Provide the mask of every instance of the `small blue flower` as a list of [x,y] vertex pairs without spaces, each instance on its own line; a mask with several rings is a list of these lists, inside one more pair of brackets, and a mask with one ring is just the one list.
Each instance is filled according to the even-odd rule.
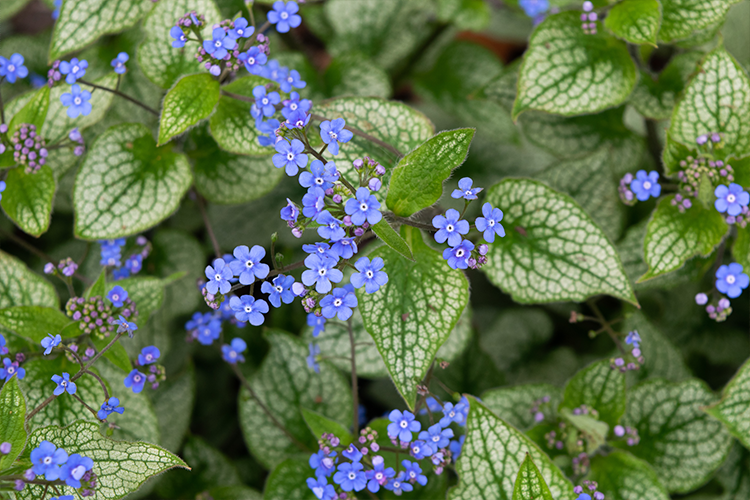
[[25,78],[28,74],[28,70],[24,65],[24,57],[18,53],[14,53],[9,60],[0,56],[0,76],[4,77],[11,84],[15,83],[17,78]]
[[448,446],[450,440],[454,435],[453,430],[449,428],[442,429],[444,428],[438,423],[429,427],[427,431],[423,431],[418,435],[419,439],[432,444],[435,450]]
[[477,199],[477,194],[483,190],[483,188],[472,188],[473,181],[470,177],[466,177],[459,180],[458,185],[458,189],[456,189],[452,192],[451,197],[455,199],[463,198],[467,200],[473,200]]
[[363,470],[363,465],[357,461],[353,463],[345,463],[339,464],[337,472],[334,474],[333,478],[335,483],[340,485],[341,489],[346,492],[354,490],[355,491],[360,491],[365,488],[367,482],[365,473]]
[[128,292],[124,290],[121,286],[117,285],[108,293],[107,298],[113,305],[113,306],[118,308],[123,306],[125,301],[128,297]]
[[519,0],[518,4],[524,11],[528,17],[532,18],[536,18],[549,10],[549,0]]
[[451,248],[446,248],[443,252],[443,258],[447,261],[449,266],[454,269],[468,269],[468,260],[471,255],[471,251],[475,248],[472,242],[468,240],[463,240],[460,244]]
[[312,337],[316,337],[324,331],[326,320],[323,316],[318,316],[314,313],[309,313],[307,316],[307,325],[313,327]]
[[281,274],[273,278],[273,285],[267,281],[264,281],[261,287],[261,291],[264,293],[269,294],[269,301],[273,306],[277,308],[281,306],[281,303],[288,304],[292,303],[294,299],[294,295],[290,288],[294,282],[294,277]]
[[715,190],[715,195],[717,198],[715,201],[715,207],[719,213],[726,213],[731,216],[736,216],[742,214],[742,209],[750,204],[750,194],[743,189],[739,184],[731,183],[728,187],[724,185],[717,186]]
[[260,299],[256,300],[251,295],[244,295],[240,298],[234,296],[230,298],[230,305],[235,312],[235,317],[238,321],[247,322],[254,326],[260,326],[265,320],[264,314],[268,313],[269,309],[268,305],[264,300]]
[[1,193],[4,192],[7,186],[5,181],[0,181],[0,200],[2,199],[2,195]]
[[360,272],[352,274],[350,281],[355,288],[360,288],[365,285],[365,291],[369,294],[373,293],[377,291],[388,282],[388,275],[382,270],[384,266],[384,260],[380,257],[376,257],[371,261],[366,257],[361,257],[355,264],[355,268]]
[[240,338],[234,338],[229,345],[222,345],[222,357],[228,364],[235,364],[238,362],[244,362],[246,358],[241,354],[246,350],[247,346],[246,342]]
[[334,243],[331,252],[336,255],[340,258],[345,259],[349,259],[353,257],[353,255],[357,253],[357,246],[355,241],[355,237],[350,237],[346,238],[342,238]]
[[578,500],[592,500],[592,496],[586,493],[582,493],[575,499]]
[[307,478],[306,482],[308,487],[319,500],[334,500],[338,497],[333,485],[329,484],[325,476],[318,475],[316,478]]
[[143,390],[146,379],[146,376],[137,369],[133,369],[127,376],[124,380],[124,386],[127,388],[131,388],[134,393],[139,393]]
[[172,48],[180,48],[184,47],[187,41],[187,37],[180,26],[173,26],[170,30],[170,34],[174,40],[172,43]]
[[282,110],[282,114],[285,118],[289,119],[291,114],[297,111],[309,112],[312,106],[312,102],[308,99],[301,99],[299,93],[295,92],[291,92],[289,99],[283,101],[284,107]]
[[71,118],[76,118],[79,116],[88,116],[92,110],[92,106],[89,101],[91,98],[91,92],[84,90],[82,90],[78,84],[72,85],[70,93],[63,93],[60,97],[61,103],[67,108],[67,115]]
[[59,479],[64,481],[69,486],[75,488],[80,488],[81,484],[80,480],[85,474],[87,472],[93,468],[94,463],[91,458],[82,456],[79,454],[71,454],[66,463],[61,466],[60,475]]
[[52,393],[56,396],[58,396],[66,392],[72,395],[76,393],[77,387],[75,383],[70,380],[70,376],[67,372],[63,372],[62,376],[56,374],[51,377],[51,380],[57,384],[57,386]]
[[302,273],[302,281],[305,286],[311,286],[315,284],[315,288],[318,293],[324,294],[329,292],[332,288],[332,283],[339,283],[343,278],[343,273],[339,270],[334,268],[337,262],[334,258],[322,257],[316,254],[308,256],[304,261],[305,265],[308,269]]
[[282,0],[278,0],[273,5],[273,10],[268,12],[267,19],[270,24],[276,25],[276,30],[280,33],[286,33],[290,31],[290,28],[297,28],[301,23],[301,17],[297,13],[299,8],[296,2],[292,1],[285,4]]
[[232,270],[226,264],[224,260],[220,258],[218,258],[213,261],[213,266],[207,266],[205,270],[205,276],[210,280],[205,286],[208,292],[214,295],[218,293],[227,294],[231,289],[231,285],[229,281],[233,276]]
[[264,147],[272,146],[283,139],[276,135],[276,131],[280,126],[280,122],[277,120],[272,118],[265,121],[259,120],[256,123],[256,128],[263,134],[258,137],[259,144]]
[[391,422],[387,427],[388,436],[392,439],[398,438],[402,442],[411,442],[412,438],[412,432],[419,432],[421,429],[421,425],[419,421],[415,420],[415,415],[408,411],[402,412],[394,408],[390,413],[388,418]]
[[436,449],[433,449],[432,444],[422,440],[418,440],[411,443],[410,450],[411,455],[418,460],[420,460],[431,456],[435,453]]
[[353,443],[349,443],[351,444],[342,452],[342,456],[354,462],[358,462],[362,460],[363,455],[357,447]]
[[310,167],[310,172],[305,171],[300,174],[299,179],[300,185],[306,188],[309,188],[314,186],[319,187],[324,190],[330,189],[339,178],[339,173],[333,160],[324,165],[321,161],[316,159],[311,162]]
[[322,315],[329,320],[335,316],[342,321],[348,320],[353,315],[352,308],[357,307],[358,302],[355,294],[349,292],[343,288],[335,288],[331,294],[322,298],[319,303],[322,309]]
[[645,201],[650,197],[658,197],[661,192],[661,187],[658,183],[659,175],[655,170],[647,174],[645,170],[639,170],[636,174],[636,178],[630,182],[630,188],[636,196],[639,201]]
[[467,220],[460,220],[460,215],[458,211],[454,209],[448,209],[445,215],[436,215],[432,221],[432,225],[439,230],[433,235],[437,243],[445,243],[447,239],[449,246],[457,246],[462,240],[462,235],[468,234],[470,226]]
[[366,471],[366,477],[368,481],[367,487],[370,492],[375,493],[379,491],[380,487],[385,485],[391,478],[395,477],[395,472],[392,467],[385,468],[383,456],[374,456],[372,459],[373,469]]
[[53,5],[54,9],[51,16],[53,20],[57,20],[59,17],[60,12],[62,5],[62,0],[53,0]]
[[254,34],[255,28],[251,26],[248,28],[248,22],[244,17],[240,17],[233,22],[234,28],[230,29],[227,36],[235,39],[244,38],[248,38]]
[[277,82],[285,77],[287,72],[288,72],[288,68],[280,66],[279,62],[276,60],[270,60],[267,65],[263,67],[260,75],[266,78]]
[[308,113],[299,109],[298,110],[291,112],[287,118],[286,123],[287,128],[294,129],[292,128],[301,129],[306,128],[312,116]]
[[309,254],[316,254],[322,257],[327,257],[337,259],[340,257],[336,252],[333,252],[331,248],[327,243],[322,242],[318,242],[314,244],[306,244],[302,246],[303,251]]
[[391,479],[385,486],[385,488],[392,491],[397,495],[401,495],[404,491],[408,492],[413,490],[413,486],[408,482],[406,477],[404,471],[401,471],[396,478]]
[[316,230],[321,237],[335,242],[346,236],[346,232],[341,226],[343,222],[333,217],[328,210],[324,210],[317,216],[316,220],[320,225]]
[[264,116],[269,117],[276,113],[275,105],[281,103],[280,95],[276,92],[267,93],[265,86],[259,85],[254,88],[252,92],[256,100],[255,105],[261,111]]
[[212,40],[204,40],[203,45],[204,50],[215,59],[220,60],[224,59],[228,54],[228,50],[232,50],[236,48],[237,44],[236,40],[230,36],[228,36],[226,31],[222,27],[213,28],[212,35]]
[[261,51],[258,46],[253,46],[247,51],[239,55],[238,59],[242,62],[249,73],[255,75],[259,75],[262,71],[263,66],[267,61],[267,55]]
[[308,346],[309,350],[309,354],[306,359],[308,367],[309,368],[315,371],[315,373],[320,373],[320,367],[317,361],[317,357],[320,353],[320,347],[310,342]]
[[632,331],[627,334],[627,335],[625,339],[625,343],[629,345],[633,345],[635,348],[639,348],[640,343],[641,339],[637,331]]
[[207,324],[213,319],[212,313],[204,313],[196,312],[188,322],[186,322],[185,327],[186,331],[191,331],[197,329],[199,326]]
[[446,402],[443,408],[444,417],[440,418],[439,425],[445,428],[449,426],[453,422],[457,423],[461,426],[465,421],[465,415],[463,411],[463,407],[460,403],[454,406],[451,402]]
[[70,62],[62,61],[59,66],[60,73],[66,75],[66,83],[73,85],[79,79],[85,76],[86,70],[88,66],[88,62],[85,60],[78,60],[77,58],[73,58]]
[[97,417],[101,420],[105,420],[110,415],[114,412],[121,414],[125,411],[123,407],[119,407],[120,401],[117,397],[110,397],[106,402],[102,404],[100,409],[97,413]]
[[10,380],[14,375],[17,375],[18,379],[21,380],[25,377],[25,368],[19,367],[19,363],[15,361],[12,361],[8,358],[2,358],[3,366],[0,370],[0,379],[6,380]]
[[49,481],[53,481],[58,479],[60,475],[60,466],[68,461],[68,454],[64,449],[58,448],[51,442],[44,440],[36,448],[31,451],[30,458],[33,465],[32,470],[37,475],[45,475],[45,479]]
[[721,265],[716,272],[716,287],[718,291],[726,295],[730,298],[736,298],[740,296],[743,289],[747,288],[750,283],[750,278],[743,271],[743,266],[737,263],[732,263],[728,265]]
[[318,452],[311,455],[309,461],[309,466],[313,469],[315,469],[316,476],[329,477],[335,470],[337,452],[331,451],[327,455],[324,450],[319,450]]
[[315,220],[325,207],[325,192],[323,189],[316,187],[311,187],[306,194],[302,197],[303,208],[302,212],[304,216]]
[[462,447],[464,443],[466,435],[464,434],[459,437],[458,440],[452,440],[449,445],[449,449],[451,452],[453,460],[456,461],[461,453]]
[[125,65],[129,59],[129,55],[125,52],[120,52],[115,59],[111,60],[111,66],[113,67],[116,74],[124,74],[127,69]]
[[160,355],[160,350],[155,346],[148,346],[143,348],[138,356],[138,363],[142,366],[148,365],[154,363],[159,359]]
[[136,324],[132,322],[127,321],[125,317],[119,314],[119,319],[112,322],[118,325],[117,333],[122,333],[127,331],[129,338],[133,338],[134,332],[139,329]]
[[484,232],[483,236],[485,240],[490,243],[494,243],[495,235],[502,237],[506,236],[504,228],[500,223],[503,218],[503,212],[498,208],[493,208],[490,203],[484,203],[482,210],[484,217],[478,217],[476,220],[476,226],[477,230]]
[[306,82],[302,80],[300,75],[298,71],[294,70],[290,70],[285,79],[280,82],[280,87],[282,91],[288,93],[292,91],[292,88],[303,88],[306,86]]
[[381,205],[375,196],[371,194],[367,188],[361,187],[356,190],[355,198],[348,199],[345,205],[345,211],[351,218],[353,224],[359,226],[363,225],[365,221],[372,225],[377,224],[382,219],[382,215],[379,209]]
[[194,334],[198,341],[203,345],[211,345],[213,341],[218,339],[221,333],[221,321],[218,319],[212,319],[207,323],[199,325],[196,329]]
[[292,176],[296,175],[300,168],[304,168],[307,166],[308,158],[307,154],[304,154],[305,146],[299,139],[292,139],[291,144],[285,140],[280,141],[274,146],[277,152],[272,159],[274,166],[278,168],[284,168],[287,175]]
[[1,334],[0,335],[0,355],[8,354],[9,350],[6,346],[6,341],[5,337]]
[[428,480],[426,476],[422,474],[422,470],[420,466],[417,462],[413,462],[406,459],[402,461],[403,468],[404,466],[405,479],[412,482],[416,482],[423,486],[427,484]]
[[231,270],[235,276],[239,276],[239,282],[244,285],[249,285],[253,283],[256,278],[263,279],[267,277],[270,270],[269,266],[261,262],[265,255],[265,249],[261,246],[255,245],[250,249],[244,245],[240,245],[234,249],[233,254],[236,259],[230,265]]
[[41,345],[45,348],[44,355],[50,354],[54,347],[59,346],[62,340],[61,335],[58,334],[54,336],[52,334],[48,334],[48,336],[41,340]]
[[352,138],[354,134],[350,131],[345,129],[345,121],[342,117],[331,121],[323,121],[320,125],[320,136],[324,143],[328,145],[328,149],[333,156],[338,155],[339,151],[339,143],[348,143]]
[[143,256],[140,254],[134,254],[129,257],[125,260],[124,266],[133,274],[137,274],[142,268]]

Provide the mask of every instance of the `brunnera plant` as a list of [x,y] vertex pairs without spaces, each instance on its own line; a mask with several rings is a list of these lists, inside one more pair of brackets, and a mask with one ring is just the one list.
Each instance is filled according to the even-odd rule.
[[[56,500],[83,498],[319,499],[389,498],[519,500],[605,500],[750,497],[750,355],[743,293],[750,283],[750,80],[721,33],[735,1],[622,0],[618,1],[512,0],[256,0],[56,0],[49,2],[50,30],[0,36],[0,205],[6,216],[0,223],[0,498]],[[515,22],[531,33],[518,62],[496,39]],[[8,0],[0,6],[0,20],[35,15],[25,0]],[[479,40],[505,54],[505,66],[494,53],[469,40]]]

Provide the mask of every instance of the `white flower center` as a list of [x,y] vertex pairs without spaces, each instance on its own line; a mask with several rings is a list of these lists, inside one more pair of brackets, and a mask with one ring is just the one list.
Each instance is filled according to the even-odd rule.
[[135,383],[139,383],[141,380],[141,376],[139,375],[135,375],[133,379]]
[[15,373],[15,367],[12,366],[12,365],[7,368],[7,372],[12,375],[13,374]]
[[250,65],[254,65],[255,63],[255,58],[251,57],[249,57],[247,61],[248,64]]
[[332,140],[337,140],[337,133],[333,132],[329,132],[329,135]]
[[145,357],[145,358],[147,361],[151,361],[153,358],[154,357],[150,354],[147,354]]
[[267,105],[269,102],[268,98],[264,97],[261,101],[263,105]]
[[288,162],[289,161],[293,161],[295,157],[294,153],[290,152],[287,155]]
[[220,274],[216,274],[214,279],[216,280],[214,281],[220,281],[222,277]]
[[647,181],[644,181],[642,185],[645,190],[649,190],[652,186],[651,182]]
[[729,203],[734,203],[736,200],[736,196],[733,194],[728,194],[726,198],[726,201]]
[[68,382],[64,380],[60,382],[60,386],[65,387],[67,387],[68,383]]
[[405,429],[408,427],[408,422],[406,420],[402,420],[400,423],[400,426]]
[[731,285],[735,283],[736,279],[735,276],[730,274],[726,276],[726,282]]
[[180,37],[180,41],[185,42],[187,39],[185,35],[183,33]]
[[377,472],[375,475],[375,479],[379,481],[382,480],[383,476],[383,473],[381,472]]
[[400,489],[400,481],[394,481],[393,484],[394,489],[396,489],[396,490]]
[[488,225],[491,227],[495,225],[495,221],[493,219],[489,219],[488,221]]
[[275,288],[275,290],[279,293],[281,293],[283,291],[283,287],[279,285],[278,284]]
[[416,472],[412,471],[411,472],[410,470],[409,475],[411,478],[416,478]]
[[80,69],[77,65],[72,68],[72,73],[77,73],[79,70]]
[[15,70],[15,66],[13,64],[9,64],[7,68],[9,72],[13,72]]
[[455,416],[455,412],[454,411],[450,411],[452,412],[449,412],[448,416],[451,418],[453,418]]
[[241,28],[237,28],[239,29],[236,29],[237,34],[241,36],[244,34],[244,30]]
[[319,185],[322,185],[324,182],[325,181],[321,178],[319,177],[315,179],[315,183]]
[[374,275],[374,274],[372,270],[368,270],[366,273],[367,278],[372,279]]
[[75,97],[73,102],[74,102],[75,105],[80,105],[81,103],[82,102],[80,97]]
[[453,232],[454,230],[454,226],[452,224],[448,224],[445,229],[449,232]]
[[342,305],[342,301],[340,298],[336,298],[333,303],[334,307],[340,307]]
[[248,305],[247,304],[244,308],[244,311],[247,313],[251,313],[252,311],[252,306]]
[[456,257],[462,257],[464,254],[464,250],[462,249],[458,249],[456,253]]
[[419,454],[420,448],[419,446],[414,446],[412,449],[413,453],[415,454]]
[[46,464],[48,464],[47,465],[52,463],[52,458],[50,456],[46,456],[45,458],[44,456],[43,463]]
[[297,103],[291,103],[290,105],[290,109],[293,111],[295,111],[298,107]]
[[317,251],[319,252],[317,253],[323,254],[325,253],[325,249],[322,247],[318,247]]
[[113,298],[113,302],[118,302],[119,300],[119,295],[117,294],[115,294],[111,297]]
[[352,481],[356,478],[356,473],[352,472],[351,471],[348,475],[349,480],[353,480]]
[[231,358],[236,358],[237,354],[235,351],[230,351],[229,356]]
[[440,435],[434,435],[436,436],[432,436],[434,437],[432,438],[434,442],[438,442],[440,439]]
[[282,12],[280,15],[281,19],[287,20],[286,19],[288,18],[289,14],[286,12]]
[[326,270],[327,269],[323,268],[318,271],[320,276],[324,276],[326,274]]
[[217,48],[221,47],[222,44],[221,40],[216,40],[215,43],[215,47]]

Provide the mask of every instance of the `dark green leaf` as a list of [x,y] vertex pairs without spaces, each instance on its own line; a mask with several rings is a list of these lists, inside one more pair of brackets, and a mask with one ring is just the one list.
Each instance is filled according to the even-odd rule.
[[331,433],[340,439],[342,443],[349,443],[354,441],[354,438],[346,426],[321,414],[305,408],[301,408],[302,415],[314,437],[318,439],[325,433]]
[[724,389],[722,399],[706,409],[708,413],[722,422],[730,432],[734,436],[742,442],[744,446],[750,449],[750,361],[746,361]]
[[625,376],[618,370],[612,367],[609,359],[596,362],[581,370],[567,383],[560,409],[566,408],[570,410],[586,405],[596,410],[599,414],[599,420],[606,422],[612,428],[616,425],[625,411],[626,398],[625,389]]
[[375,234],[380,239],[388,246],[406,258],[413,261],[414,258],[411,250],[405,241],[390,225],[384,218],[379,222],[372,226],[372,230]]

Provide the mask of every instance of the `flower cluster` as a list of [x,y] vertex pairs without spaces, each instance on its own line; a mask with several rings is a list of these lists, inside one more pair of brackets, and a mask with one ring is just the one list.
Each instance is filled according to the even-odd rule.
[[618,438],[623,438],[628,446],[633,446],[637,445],[640,441],[639,435],[637,429],[628,426],[624,426],[617,424],[613,429],[613,434]]
[[[661,193],[661,186],[658,182],[659,178],[658,172],[652,171],[648,173],[644,170],[639,170],[634,177],[632,174],[628,173],[621,179],[618,189],[621,199],[625,204],[632,205],[635,203],[635,198],[639,201],[645,201],[652,197],[657,198]],[[689,208],[688,204],[685,208]]]
[[9,59],[0,56],[0,76],[11,84],[15,83],[18,78],[24,79],[28,74],[28,70],[24,65],[24,57],[17,53],[13,53]]
[[[59,481],[58,485],[63,484],[74,488],[81,489],[80,493],[81,497],[94,496],[97,482],[96,474],[93,472],[94,462],[91,458],[75,454],[69,455],[63,448],[58,448],[52,443],[45,440],[32,450],[30,456],[32,467],[24,472],[23,476],[26,481],[32,481],[38,476],[43,476],[46,481]],[[24,480],[17,480],[16,489],[21,490],[24,486]]]
[[108,266],[113,268],[113,278],[116,280],[124,279],[140,272],[142,268],[143,260],[148,257],[152,249],[151,244],[144,236],[138,236],[135,241],[136,248],[130,249],[130,255],[122,262],[123,249],[126,245],[126,240],[122,238],[110,240],[104,240],[98,241],[101,247],[100,256],[100,264],[104,266]]
[[605,495],[597,490],[599,485],[593,481],[584,481],[583,486],[579,485],[574,488],[574,494],[580,495],[575,499],[578,500],[598,500],[605,500]]
[[588,0],[584,2],[582,7],[583,11],[580,17],[582,24],[581,26],[584,33],[587,34],[592,35],[597,33],[597,26],[596,22],[598,19],[597,13],[593,12],[594,6],[592,2]]
[[533,416],[535,422],[539,423],[545,420],[545,414],[543,410],[548,406],[551,400],[550,396],[545,396],[534,401],[530,409],[530,412]]
[[143,373],[138,368],[134,368],[127,376],[124,380],[125,387],[132,389],[134,393],[138,393],[142,391],[146,383],[149,383],[153,390],[157,389],[161,383],[166,379],[166,371],[163,365],[157,363],[161,353],[159,349],[155,346],[148,346],[143,348],[137,357],[134,364],[138,367],[147,368],[148,375]]
[[22,124],[13,135],[10,140],[13,149],[14,159],[19,165],[25,165],[26,173],[36,172],[45,164],[48,153],[45,142],[42,136],[37,134],[35,125],[31,124]]
[[572,455],[577,455],[573,462],[574,471],[576,475],[585,474],[588,464],[588,457],[586,453],[591,444],[599,445],[600,443],[587,432],[579,429],[571,423],[575,417],[584,416],[594,420],[599,420],[599,412],[594,408],[584,404],[570,411],[566,410],[569,414],[565,416],[548,432],[544,436],[547,447],[551,450],[558,452],[565,450]]
[[[714,293],[712,293],[712,299],[709,304],[709,296],[705,293],[698,293],[695,297],[696,304],[704,306],[710,318],[718,322],[724,321],[733,312],[729,298],[734,299],[739,297],[744,289],[750,285],[750,279],[744,271],[743,265],[736,263],[731,263],[727,265],[720,265],[715,273],[715,284]],[[723,294],[728,297],[718,295]]]
[[[117,330],[122,331],[127,330],[129,334],[137,328],[134,324],[132,328],[126,319],[135,319],[138,313],[135,304],[125,291],[119,286],[113,288],[109,293],[106,301],[100,297],[96,296],[86,299],[82,297],[74,297],[68,300],[66,307],[66,312],[68,316],[79,323],[79,327],[82,333],[94,335],[101,339],[108,337]],[[115,315],[119,315],[119,319],[115,319]]]
[[632,350],[627,354],[611,359],[610,361],[612,369],[616,369],[624,372],[634,370],[638,370],[645,360],[640,348],[641,339],[637,331],[630,331],[625,338],[625,344],[632,346]]
[[78,268],[78,264],[73,261],[71,257],[67,257],[67,258],[60,260],[57,266],[50,262],[46,263],[44,269],[44,273],[50,275],[58,275],[58,273],[67,278],[69,278],[73,276]]
[[519,0],[518,4],[524,11],[526,15],[534,20],[534,25],[538,24],[543,20],[550,9],[549,0]]

